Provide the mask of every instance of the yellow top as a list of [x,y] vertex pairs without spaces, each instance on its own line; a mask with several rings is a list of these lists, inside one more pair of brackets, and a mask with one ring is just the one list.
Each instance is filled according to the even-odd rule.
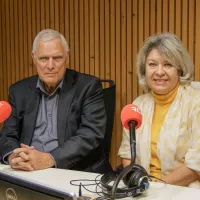
[[175,98],[178,91],[179,83],[178,83],[176,87],[169,93],[164,95],[159,95],[153,92],[152,93],[155,102],[154,113],[152,122],[151,135],[151,155],[150,170],[150,174],[158,178],[161,178],[161,169],[160,162],[157,156],[157,142],[159,138],[160,131],[166,115],[172,103]]

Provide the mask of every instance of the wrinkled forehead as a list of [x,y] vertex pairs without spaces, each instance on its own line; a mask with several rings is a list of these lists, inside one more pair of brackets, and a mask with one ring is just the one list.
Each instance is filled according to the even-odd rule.
[[54,39],[46,41],[38,41],[36,48],[36,53],[37,55],[42,54],[57,54],[55,53],[63,54],[65,53],[65,49],[60,39],[56,38],[57,39]]

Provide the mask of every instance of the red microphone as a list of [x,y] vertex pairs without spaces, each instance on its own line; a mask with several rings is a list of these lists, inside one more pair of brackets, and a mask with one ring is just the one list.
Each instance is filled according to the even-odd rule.
[[4,122],[10,115],[12,110],[12,109],[9,103],[8,103],[4,101],[0,101],[0,123]]
[[135,123],[135,128],[137,129],[141,126],[142,120],[142,115],[140,110],[136,105],[132,104],[129,104],[127,105],[122,109],[121,114],[121,118],[122,124],[128,131],[130,127],[129,126],[129,122],[134,121]]
[[139,128],[141,126],[142,120],[142,115],[140,110],[136,105],[132,104],[128,104],[122,109],[121,114],[121,120],[124,127],[128,130],[129,130],[130,138],[131,162],[133,163],[135,162],[136,154],[136,144],[135,129]]

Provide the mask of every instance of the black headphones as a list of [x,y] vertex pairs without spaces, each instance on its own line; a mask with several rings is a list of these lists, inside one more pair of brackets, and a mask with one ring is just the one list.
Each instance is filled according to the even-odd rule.
[[[102,192],[105,196],[113,199],[117,198],[121,198],[130,197],[130,196],[135,197],[140,195],[146,190],[149,188],[149,176],[145,169],[141,166],[136,164],[130,164],[120,172],[118,171],[113,172],[103,175],[100,182],[102,187]],[[121,188],[117,188],[118,184],[120,180],[122,180],[126,187]],[[113,181],[115,181],[113,185],[114,186],[108,185]]]

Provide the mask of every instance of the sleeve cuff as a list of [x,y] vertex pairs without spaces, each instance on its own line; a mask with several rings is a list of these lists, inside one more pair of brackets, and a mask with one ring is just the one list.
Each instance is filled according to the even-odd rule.
[[14,152],[12,151],[9,152],[3,156],[2,161],[3,163],[8,165],[9,164],[7,160],[8,156]]
[[57,168],[57,165],[55,160],[53,156],[49,153],[48,153],[50,157],[51,157],[54,162],[54,167]]

